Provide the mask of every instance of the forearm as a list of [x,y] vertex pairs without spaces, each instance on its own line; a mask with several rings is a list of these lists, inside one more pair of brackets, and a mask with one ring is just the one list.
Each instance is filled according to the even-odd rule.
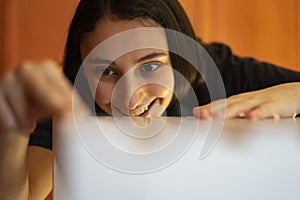
[[[60,117],[72,117],[72,102],[74,101],[73,88],[56,64],[51,61],[46,61],[38,64],[28,62],[20,65],[17,70],[8,74],[0,79],[0,200],[37,199],[44,199],[51,189],[52,184],[52,154],[51,150],[39,147],[28,147],[29,135],[19,132],[14,132],[11,130],[25,130],[31,128],[34,122],[45,118],[49,118],[54,115]],[[80,98],[76,99],[76,109],[82,113],[87,113],[86,107],[82,102]]]
[[0,200],[12,199],[16,200],[20,199],[24,200],[25,199],[29,199],[29,187],[27,167],[27,152],[29,135],[12,132],[8,133],[0,134],[0,163],[1,161],[0,170]]

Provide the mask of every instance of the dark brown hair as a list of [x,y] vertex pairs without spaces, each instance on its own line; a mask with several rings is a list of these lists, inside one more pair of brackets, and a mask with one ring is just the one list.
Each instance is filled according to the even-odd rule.
[[[81,0],[77,8],[70,26],[66,44],[64,64],[64,72],[73,85],[82,62],[80,51],[80,44],[82,41],[84,34],[93,30],[97,22],[108,13],[112,14],[121,20],[130,20],[138,18],[149,18],[160,24],[163,28],[170,29],[180,32],[196,40],[196,36],[188,18],[181,5],[177,0]],[[197,72],[193,66],[185,60],[176,54],[170,53],[172,67],[185,77],[191,85],[197,77]],[[184,96],[188,91],[189,86],[179,81],[176,81],[176,74],[175,77],[175,91],[178,99]],[[170,38],[168,38],[168,42],[169,46],[175,42]],[[169,108],[174,107],[175,98],[170,105]]]

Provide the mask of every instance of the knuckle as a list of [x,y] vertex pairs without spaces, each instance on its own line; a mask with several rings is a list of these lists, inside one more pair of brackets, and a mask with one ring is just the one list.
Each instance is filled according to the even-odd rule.
[[32,73],[34,70],[33,65],[32,63],[28,61],[23,61],[25,62],[22,62],[16,70],[16,75],[21,78],[21,77],[25,77],[29,75],[28,74]]

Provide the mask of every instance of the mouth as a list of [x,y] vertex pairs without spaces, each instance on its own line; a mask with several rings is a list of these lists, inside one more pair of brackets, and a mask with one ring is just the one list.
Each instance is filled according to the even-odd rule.
[[159,104],[160,100],[157,98],[154,99],[154,100],[143,106],[138,106],[140,107],[130,111],[129,110],[130,116],[135,117],[150,117],[150,112],[152,108],[155,104]]

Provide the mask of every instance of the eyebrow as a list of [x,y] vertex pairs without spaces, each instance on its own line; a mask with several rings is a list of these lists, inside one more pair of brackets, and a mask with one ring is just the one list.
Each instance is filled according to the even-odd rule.
[[[137,64],[145,61],[148,60],[155,58],[163,57],[168,56],[170,55],[168,53],[158,52],[153,52],[155,53],[151,53],[140,58],[134,61],[134,64]],[[94,64],[98,64],[100,63],[106,65],[115,65],[117,64],[113,61],[105,59],[99,58],[95,58],[91,60],[90,63]]]
[[137,64],[145,61],[148,60],[155,58],[169,56],[169,55],[170,54],[161,52],[157,53],[159,52],[153,52],[155,53],[151,53],[141,58],[140,58],[134,62],[136,63],[134,64]]

